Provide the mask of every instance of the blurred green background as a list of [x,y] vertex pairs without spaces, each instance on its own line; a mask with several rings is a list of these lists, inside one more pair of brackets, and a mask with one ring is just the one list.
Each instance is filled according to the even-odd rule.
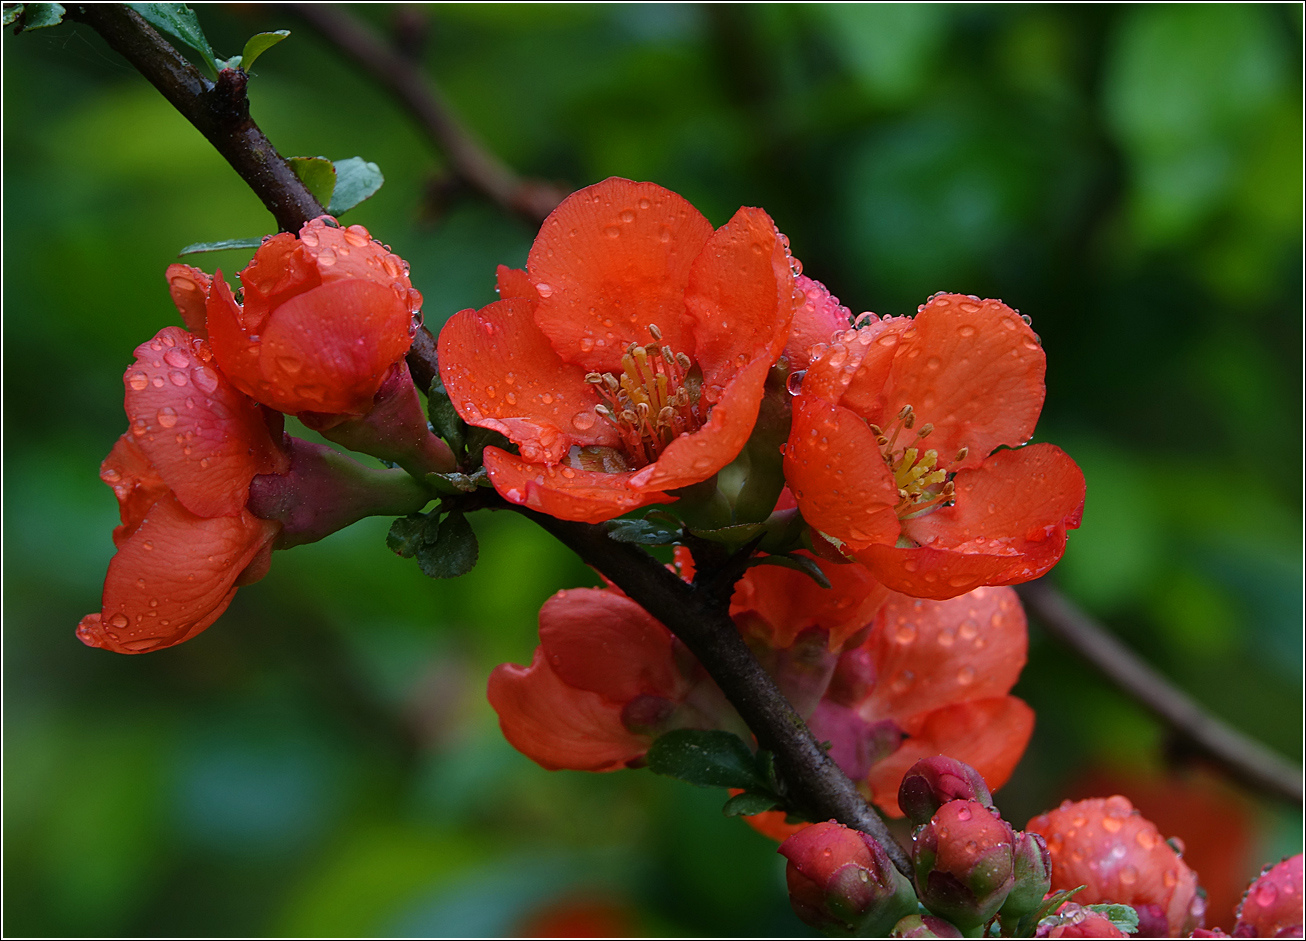
[[[685,195],[719,226],[741,204],[767,207],[811,273],[857,311],[906,313],[938,289],[1000,297],[1030,315],[1049,355],[1048,401],[1038,436],[1065,446],[1088,476],[1088,508],[1055,577],[1067,591],[1212,710],[1300,763],[1302,734],[1301,457],[1301,10],[1300,6],[490,6],[357,9],[383,30],[423,28],[422,57],[468,123],[521,172],[576,188],[614,174],[656,181]],[[718,812],[721,795],[635,771],[606,775],[544,772],[504,744],[483,694],[488,670],[500,661],[530,662],[538,605],[557,589],[596,581],[575,559],[521,519],[478,516],[481,564],[459,582],[433,582],[384,548],[385,519],[275,557],[272,570],[199,639],[156,655],[123,658],[81,646],[72,629],[98,602],[117,508],[96,467],[123,428],[121,375],[136,345],[176,318],[162,273],[185,243],[267,233],[271,217],[197,132],[88,29],[70,25],[4,38],[4,932],[35,935],[506,934],[585,927],[650,934],[807,934],[788,909],[775,845]],[[398,108],[287,11],[246,4],[199,8],[217,53],[230,56],[257,30],[289,27],[295,35],[259,60],[250,88],[254,116],[284,155],[362,156],[381,165],[387,185],[350,215],[411,262],[429,325],[492,299],[495,264],[522,265],[534,231],[444,177],[441,159]],[[1095,774],[1214,794],[1242,829],[1239,878],[1301,846],[1299,811],[1222,785],[1194,770],[1157,723],[1033,628],[1030,664],[1017,689],[1039,714],[1033,744],[998,803],[1018,826]],[[233,273],[250,253],[226,252],[199,261]]]

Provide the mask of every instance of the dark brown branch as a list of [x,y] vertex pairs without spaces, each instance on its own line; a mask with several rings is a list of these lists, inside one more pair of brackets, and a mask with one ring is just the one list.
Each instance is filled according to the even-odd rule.
[[746,645],[728,614],[729,591],[696,589],[679,578],[641,549],[612,540],[600,527],[567,521],[504,504],[538,524],[613,582],[682,640],[712,677],[758,739],[759,745],[775,753],[777,766],[795,808],[816,819],[833,819],[877,838],[899,870],[910,879],[913,870],[906,852],[892,837],[884,823],[838,766],[821,750],[805,724]]
[[1075,651],[1138,703],[1145,707],[1233,777],[1262,792],[1272,794],[1300,806],[1303,801],[1303,772],[1265,746],[1241,733],[1213,715],[1144,661],[1047,582],[1040,580],[1016,588],[1029,611],[1048,632]]
[[165,98],[203,134],[264,203],[283,231],[298,231],[304,222],[325,212],[250,117],[245,72],[238,70],[222,70],[216,83],[209,81],[133,10],[122,4],[84,4],[69,8],[69,16],[92,27],[162,93]]
[[523,179],[478,139],[460,120],[431,78],[410,58],[394,48],[367,25],[340,6],[324,4],[298,4],[285,6],[360,66],[404,105],[439,151],[446,156],[455,175],[508,210],[537,223],[543,220],[567,194],[550,184]]

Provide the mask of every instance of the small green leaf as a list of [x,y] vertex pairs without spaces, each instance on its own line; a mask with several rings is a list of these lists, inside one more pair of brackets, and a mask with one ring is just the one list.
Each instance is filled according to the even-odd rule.
[[366,161],[359,156],[335,161],[334,168],[336,183],[334,193],[329,200],[328,213],[338,216],[374,195],[381,187],[384,182],[384,178],[377,164]]
[[640,545],[667,545],[677,542],[682,536],[682,530],[679,523],[669,523],[659,518],[646,519],[615,519],[604,523],[604,529],[614,541]]
[[723,814],[727,816],[753,815],[775,808],[778,804],[778,800],[772,795],[746,791],[728,799],[722,809]]
[[677,729],[660,736],[651,746],[646,757],[649,768],[656,773],[681,779],[698,786],[736,788],[765,792],[767,786],[757,767],[755,757],[742,739],[732,733],[716,730]]
[[1090,910],[1095,911],[1105,916],[1119,930],[1127,934],[1132,934],[1137,931],[1139,924],[1139,917],[1136,910],[1131,906],[1125,904],[1107,903],[1102,903],[1084,906]]
[[455,451],[462,450],[465,445],[465,426],[453,405],[437,372],[428,391],[427,404],[427,414],[436,434],[445,440]]
[[24,9],[24,5],[20,3],[18,4],[7,5],[3,7],[2,21],[0,21],[0,25],[8,26],[14,23],[18,16]]
[[820,569],[815,560],[807,556],[783,554],[774,554],[754,558],[749,560],[747,567],[762,565],[776,565],[796,570],[806,574],[824,588],[832,588],[831,584],[824,572]]
[[290,157],[287,161],[296,174],[321,205],[328,206],[337,183],[336,171],[330,159],[320,157]]
[[22,29],[27,30],[51,27],[61,23],[66,11],[60,3],[33,3],[23,5]]
[[218,68],[213,50],[202,29],[195,13],[185,3],[132,3],[128,5],[154,27],[168,33],[200,54],[205,62],[216,74]]
[[425,575],[434,578],[454,578],[466,574],[474,567],[478,556],[478,544],[472,528],[461,512],[451,512],[439,526],[438,534],[432,544],[419,546],[416,554],[419,566]]
[[248,72],[253,65],[255,60],[264,52],[290,36],[289,30],[278,30],[276,31],[259,33],[251,37],[246,43],[240,56],[238,65]]
[[[411,514],[411,515],[395,519],[386,537],[386,546],[403,558],[411,558],[428,541],[434,541],[438,528],[438,520],[434,513],[429,517],[423,514]],[[428,525],[432,532],[427,533]]]
[[194,243],[185,247],[178,252],[179,256],[190,254],[236,249],[243,249],[258,248],[262,243],[263,237],[232,239],[210,242]]
[[1055,912],[1066,902],[1079,892],[1086,888],[1085,884],[1074,889],[1057,891],[1048,896],[1039,908],[1021,919],[1016,932],[1018,936],[1023,937],[1033,936],[1036,929],[1044,918]]

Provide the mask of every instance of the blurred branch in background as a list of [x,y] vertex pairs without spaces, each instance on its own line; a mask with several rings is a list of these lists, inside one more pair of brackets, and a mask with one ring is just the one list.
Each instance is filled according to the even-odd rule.
[[1236,730],[1206,710],[1138,656],[1048,582],[1044,578],[1016,588],[1031,615],[1054,637],[1072,649],[1132,698],[1160,718],[1180,736],[1242,784],[1301,806],[1303,799],[1303,772],[1260,743]]
[[[445,155],[457,177],[510,212],[539,224],[567,194],[552,184],[523,178],[486,147],[461,121],[440,90],[407,50],[390,45],[364,22],[336,4],[292,4],[282,8],[300,17],[401,101],[439,151]],[[408,10],[408,19],[399,26],[402,33],[411,34],[418,14]]]

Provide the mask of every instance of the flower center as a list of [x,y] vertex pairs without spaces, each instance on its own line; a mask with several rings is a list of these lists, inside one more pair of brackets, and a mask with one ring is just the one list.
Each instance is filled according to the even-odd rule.
[[895,508],[896,514],[901,521],[916,518],[952,502],[955,493],[951,468],[967,458],[968,449],[963,447],[951,462],[940,465],[938,452],[933,449],[922,450],[918,444],[933,432],[933,424],[925,423],[914,435],[911,446],[898,447],[898,439],[905,432],[912,432],[917,416],[909,403],[901,409],[893,423],[884,428],[871,424],[883,457],[893,474],[898,491],[898,502]]
[[654,342],[644,346],[632,343],[622,358],[623,371],[619,378],[610,373],[590,373],[585,377],[605,401],[594,410],[618,431],[625,456],[637,468],[654,463],[669,443],[684,433],[692,433],[701,427],[704,417],[701,411],[701,377],[690,372],[694,365],[686,353],[674,353],[669,346],[659,344],[661,332],[656,325],[648,325]]

